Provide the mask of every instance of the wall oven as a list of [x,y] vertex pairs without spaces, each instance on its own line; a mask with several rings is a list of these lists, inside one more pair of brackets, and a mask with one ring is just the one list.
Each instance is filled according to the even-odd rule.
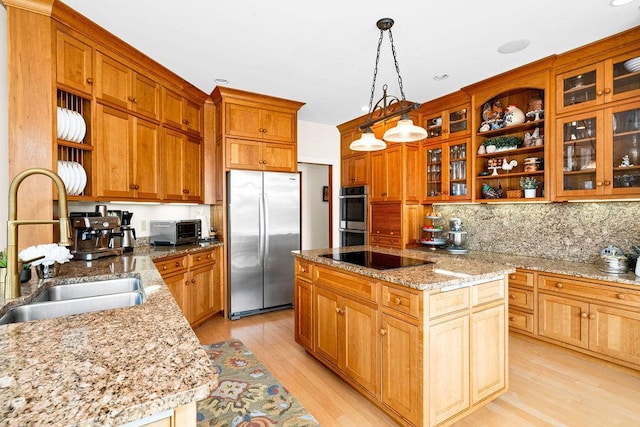
[[349,246],[362,245],[366,244],[367,222],[367,205],[368,203],[366,186],[357,186],[353,187],[345,187],[341,188],[339,197],[340,217],[339,226],[341,246]]

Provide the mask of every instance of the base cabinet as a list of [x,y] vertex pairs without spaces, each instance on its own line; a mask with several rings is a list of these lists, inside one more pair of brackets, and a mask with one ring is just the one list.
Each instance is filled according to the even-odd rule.
[[315,263],[306,259],[296,258],[295,270],[296,278],[295,332],[297,341],[312,355],[376,404],[401,424],[416,426],[448,425],[507,391],[506,355],[507,344],[505,280],[499,279],[446,292],[417,290]]
[[154,261],[157,268],[185,317],[191,326],[197,326],[223,310],[222,287],[221,271],[220,266],[221,248],[217,247],[176,257],[164,258]]

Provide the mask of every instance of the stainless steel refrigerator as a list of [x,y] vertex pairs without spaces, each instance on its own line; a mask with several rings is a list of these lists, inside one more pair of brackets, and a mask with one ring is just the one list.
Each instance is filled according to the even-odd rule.
[[283,173],[233,170],[227,173],[228,231],[228,296],[229,318],[234,319],[253,314],[292,307],[294,300],[293,267],[294,260],[291,251],[300,249],[300,176],[296,173]]

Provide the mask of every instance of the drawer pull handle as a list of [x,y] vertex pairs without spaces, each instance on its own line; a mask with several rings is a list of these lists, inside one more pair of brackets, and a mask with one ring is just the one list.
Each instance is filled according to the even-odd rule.
[[401,305],[402,302],[401,299],[396,297],[395,300],[396,305]]
[[93,82],[94,82],[92,78],[87,78],[86,81],[88,84],[93,84]]
[[174,265],[175,267],[179,267],[180,266],[180,262],[178,262],[176,261]]
[[623,299],[622,300],[626,298],[625,295],[626,294],[618,294],[615,296],[619,299]]
[[515,321],[515,317],[511,316],[509,317],[509,321]]
[[555,284],[556,288],[561,289],[563,288],[563,284],[559,282]]
[[198,256],[197,259],[197,261],[201,261],[201,256]]
[[508,277],[512,280],[515,280],[516,278],[516,276],[512,274],[513,275],[511,275]]
[[168,268],[167,265],[162,265],[162,269],[165,270]]
[[517,297],[515,295],[511,294],[509,296],[510,299],[514,299]]
[[580,315],[581,318],[588,318],[588,314],[585,312],[581,312]]
[[380,334],[381,336],[385,336],[386,334],[386,330],[382,328],[380,330]]

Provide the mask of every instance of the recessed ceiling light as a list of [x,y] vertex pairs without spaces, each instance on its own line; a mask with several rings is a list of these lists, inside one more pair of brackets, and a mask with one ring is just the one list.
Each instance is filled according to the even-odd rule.
[[509,54],[517,52],[522,50],[529,46],[530,41],[526,39],[519,39],[517,40],[513,40],[505,43],[498,47],[498,52],[502,54]]
[[449,75],[445,73],[440,73],[442,74],[437,74],[433,76],[433,79],[437,81],[439,81],[447,79],[449,76]]
[[610,0],[610,6],[614,7],[621,6],[628,4],[634,1],[635,0]]
[[217,78],[214,80],[216,84],[221,85],[226,85],[230,82],[226,79],[222,78]]

